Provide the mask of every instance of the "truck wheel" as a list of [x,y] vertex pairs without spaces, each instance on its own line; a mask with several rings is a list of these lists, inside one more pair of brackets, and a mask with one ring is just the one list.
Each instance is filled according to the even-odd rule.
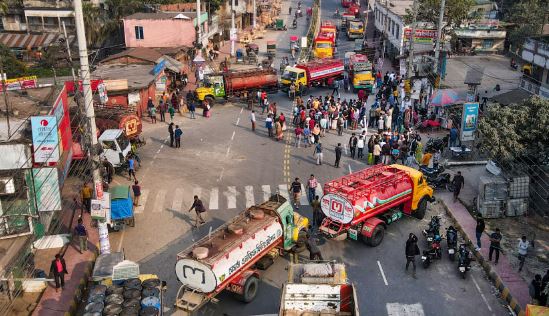
[[205,102],[206,100],[212,109],[214,105],[214,100],[211,96],[207,96],[204,98]]
[[241,295],[237,295],[237,298],[241,301],[245,303],[248,303],[252,301],[255,297],[257,293],[259,284],[259,280],[258,278],[254,276],[250,276],[247,280],[244,286],[243,294]]
[[372,233],[371,237],[365,237],[364,240],[366,244],[372,247],[377,247],[382,241],[384,237],[385,230],[383,226],[379,225],[375,227],[373,232]]
[[414,217],[415,217],[418,219],[423,219],[425,215],[427,206],[427,200],[426,198],[422,198],[419,203],[418,207],[414,213]]

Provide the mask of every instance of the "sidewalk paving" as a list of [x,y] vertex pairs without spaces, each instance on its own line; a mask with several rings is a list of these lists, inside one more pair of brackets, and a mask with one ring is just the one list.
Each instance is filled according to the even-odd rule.
[[[528,283],[519,275],[518,271],[513,269],[506,254],[500,253],[500,257],[497,265],[487,260],[489,251],[490,240],[488,234],[484,234],[481,238],[482,249],[478,252],[475,251],[475,256],[487,273],[493,280],[500,291],[502,296],[510,305],[513,310],[518,314],[525,309],[526,305],[530,302]],[[450,214],[459,225],[457,225],[466,240],[469,239],[473,246],[476,246],[476,236],[475,231],[476,225],[476,221],[459,200],[454,203],[452,193],[445,192],[436,195],[437,199],[443,202]]]
[[[69,273],[65,277],[65,286],[63,290],[56,291],[54,283],[50,282],[45,290],[32,315],[43,316],[57,316],[65,314],[74,314],[84,286],[88,277],[91,273],[94,261],[98,250],[96,246],[98,242],[98,230],[90,226],[91,219],[89,214],[84,212],[83,216],[83,220],[88,232],[88,251],[81,255],[73,243],[68,246],[64,254],[67,269]],[[71,210],[64,210],[63,223],[67,228],[70,223]],[[75,217],[74,222],[77,222]]]

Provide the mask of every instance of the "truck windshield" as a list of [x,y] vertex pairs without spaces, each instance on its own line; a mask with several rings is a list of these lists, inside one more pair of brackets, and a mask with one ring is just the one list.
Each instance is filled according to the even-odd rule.
[[362,25],[359,23],[351,23],[350,25],[350,29],[353,30],[358,30],[362,29]]
[[317,41],[316,46],[316,48],[331,48],[331,44],[329,43],[318,43]]
[[125,134],[121,134],[116,140],[120,147],[120,151],[121,149],[122,151],[126,149],[129,143],[129,141]]
[[282,79],[289,80],[293,80],[297,79],[297,73],[292,71],[286,70],[285,70],[282,76]]

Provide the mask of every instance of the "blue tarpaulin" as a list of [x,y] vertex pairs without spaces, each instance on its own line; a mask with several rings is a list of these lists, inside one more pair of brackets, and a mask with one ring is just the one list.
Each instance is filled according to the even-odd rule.
[[129,218],[133,217],[133,200],[130,193],[130,186],[114,186],[109,189],[111,196],[111,216],[112,220],[117,220]]

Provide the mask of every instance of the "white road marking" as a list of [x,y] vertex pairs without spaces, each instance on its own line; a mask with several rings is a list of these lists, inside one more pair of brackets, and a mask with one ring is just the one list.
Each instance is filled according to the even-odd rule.
[[219,178],[218,177],[217,182],[221,181],[223,177],[224,169],[225,168],[222,168]]
[[239,125],[240,117],[238,117],[236,122],[236,126],[238,126]]
[[253,186],[247,186],[246,185],[245,190],[246,208],[253,206],[255,203],[254,195],[253,190]]
[[349,173],[350,175],[352,172],[352,170],[350,164],[348,165]]
[[230,151],[230,144],[227,148],[226,155],[228,158]]
[[389,303],[387,302],[386,307],[388,316],[424,316],[425,314],[423,309],[422,304],[418,303],[414,304]]
[[489,311],[492,312],[492,309],[487,300],[485,296],[482,292],[476,280],[471,273],[471,277],[475,285],[475,286],[479,292]]
[[301,191],[300,204],[303,205],[309,205],[309,203],[307,197],[307,192],[303,184],[301,184]]
[[289,199],[289,195],[288,188],[286,184],[280,184],[278,187],[279,194],[283,196],[284,198]]
[[270,200],[269,199],[271,195],[271,189],[269,185],[262,185],[263,198],[263,202],[264,201]]
[[146,204],[149,193],[149,189],[142,189],[141,194],[141,196],[139,202],[139,206],[135,207],[134,213],[137,214],[143,213],[144,211],[145,204]]
[[126,229],[122,229],[122,230],[119,242],[117,248],[117,252],[121,252],[124,238]]
[[385,285],[388,286],[388,283],[382,267],[380,261],[377,261],[378,266],[383,279]]
[[345,154],[346,156],[348,153],[346,144],[343,145]]
[[228,186],[227,188],[227,192],[225,192],[225,193],[227,200],[227,208],[232,209],[236,208],[236,196],[237,192],[236,191],[236,187],[232,186]]
[[219,206],[218,207],[219,193],[219,189],[217,188],[212,188],[210,192],[209,209],[210,210],[217,210]]
[[177,188],[175,191],[174,195],[174,199],[172,203],[172,210],[175,211],[180,211],[182,210],[181,205],[182,207],[183,197],[183,191],[181,188]]
[[153,211],[153,213],[159,213],[163,211],[164,207],[164,203],[166,195],[166,190],[159,190],[156,196]]
[[243,108],[241,108],[240,115],[243,111]]
[[160,147],[160,149],[164,148],[164,144],[163,143]]
[[156,154],[160,153],[161,149],[158,149],[156,152]]
[[234,130],[231,137],[231,141],[234,140],[235,135],[235,131]]

